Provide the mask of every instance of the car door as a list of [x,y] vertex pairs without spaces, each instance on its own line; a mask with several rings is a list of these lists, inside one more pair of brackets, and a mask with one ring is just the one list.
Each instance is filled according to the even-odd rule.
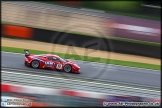
[[55,64],[55,68],[58,70],[62,70],[62,66],[63,67],[61,62],[59,58],[56,57],[55,56],[53,60]]
[[48,68],[53,68],[51,69],[55,68],[55,62],[53,61],[53,57],[51,56],[47,56],[47,59],[44,63],[45,67]]

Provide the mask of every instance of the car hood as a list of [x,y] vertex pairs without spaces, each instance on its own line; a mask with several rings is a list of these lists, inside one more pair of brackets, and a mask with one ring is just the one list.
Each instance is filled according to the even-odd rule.
[[79,66],[75,63],[69,60],[65,60],[67,61],[67,63],[74,65],[79,68]]
[[75,63],[69,60],[65,60],[68,62],[66,63],[73,64]]

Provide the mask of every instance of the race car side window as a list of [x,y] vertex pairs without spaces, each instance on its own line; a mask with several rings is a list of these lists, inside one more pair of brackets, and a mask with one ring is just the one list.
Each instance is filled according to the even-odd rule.
[[49,60],[51,60],[59,62],[61,61],[57,58],[52,56],[48,56],[47,59]]
[[61,61],[57,58],[53,59],[53,61],[55,61],[59,62]]
[[53,57],[52,56],[48,56],[47,59],[49,60],[53,60]]

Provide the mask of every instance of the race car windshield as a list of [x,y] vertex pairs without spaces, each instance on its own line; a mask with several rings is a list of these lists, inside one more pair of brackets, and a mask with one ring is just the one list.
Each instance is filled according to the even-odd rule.
[[60,57],[59,58],[62,62],[66,62],[66,60]]
[[38,55],[34,55],[37,56],[47,56],[44,54],[40,54]]

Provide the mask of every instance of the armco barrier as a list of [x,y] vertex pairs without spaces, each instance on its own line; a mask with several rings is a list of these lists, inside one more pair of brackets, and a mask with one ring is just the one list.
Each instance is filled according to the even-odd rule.
[[[152,57],[157,58],[161,58],[160,53],[160,47],[153,46],[140,44],[137,44],[129,42],[125,42],[114,40],[108,39],[110,40],[98,38],[96,37],[84,36],[75,34],[67,33],[66,32],[66,36],[64,33],[58,33],[60,32],[46,30],[33,28],[33,35],[31,39],[32,40],[45,42],[59,44],[68,45],[72,44],[73,46],[82,47],[86,47],[86,45],[85,43],[91,44],[95,42],[100,43],[106,43],[101,45],[100,47],[96,46],[91,47],[89,48],[95,49],[107,51],[117,52],[118,53],[122,53],[138,55]],[[111,42],[113,47],[113,49],[111,49],[108,42]],[[53,38],[59,37],[58,40],[57,40]],[[59,36],[56,35],[59,34]],[[5,33],[4,35],[6,35]]]
[[[148,45],[134,43],[121,41],[109,39],[96,37],[86,36],[76,34],[68,33],[53,31],[45,30],[34,28],[34,35],[33,39],[37,41],[48,42],[54,43],[57,44],[70,45],[74,46],[81,47],[85,48],[86,46],[91,45],[95,43],[99,44],[98,45],[94,45],[88,48],[100,50],[109,51],[113,52],[129,54],[145,56],[157,58],[161,58],[161,56],[160,51],[161,51],[160,47]],[[114,48],[111,48],[112,47]]]
[[[40,28],[44,28],[52,30],[54,30],[55,31],[53,32],[48,30],[34,29],[34,40],[36,40],[46,42],[51,42],[58,32],[55,32],[56,31],[63,31],[68,29],[68,32],[76,32],[88,34],[93,35],[100,35],[109,36],[113,36],[113,34],[112,27],[106,27],[106,24],[118,20],[117,16],[113,15],[108,15],[103,13],[91,12],[89,11],[72,8],[65,7],[61,6],[51,5],[34,2],[8,2],[4,1],[6,2],[2,2],[2,21],[4,22],[13,23],[19,25],[24,25],[30,27]],[[81,47],[85,47],[89,45],[95,43],[93,42],[100,44],[92,47],[91,48],[100,50],[113,51],[111,52],[123,53],[139,55],[157,58],[161,58],[160,49],[159,47],[138,44],[126,42],[118,41],[109,39],[102,39],[98,38],[79,35],[68,34],[63,40],[64,41],[58,41],[54,43],[68,45],[68,44],[72,44],[75,46]],[[109,42],[111,42],[113,46],[112,50],[111,48],[110,50],[111,46],[109,46]],[[62,33],[58,35],[62,37]],[[100,34],[97,34],[99,30]]]
[[24,27],[9,25],[4,25],[2,26],[3,30],[3,34],[6,35],[15,37],[26,38],[32,38],[33,34],[31,33],[33,33],[33,29],[32,28]]
[[1,87],[2,96],[11,96],[16,97],[18,96],[23,98],[24,97],[37,98],[37,101],[39,101],[47,104],[47,106],[51,103],[64,106],[101,106],[102,108],[104,100],[105,101],[110,102],[117,102],[121,101],[126,102],[160,102],[161,100],[151,98],[147,98],[131,96],[116,96],[108,94],[105,94],[93,92],[80,91],[68,90],[59,89],[49,88],[38,87],[28,86],[18,85],[2,83],[1,85],[2,89]]
[[[161,51],[160,47],[154,46],[149,45],[139,44],[128,42],[121,41],[109,39],[96,37],[86,36],[76,34],[60,32],[56,31],[44,30],[42,29],[32,28],[32,33],[33,35],[29,38],[27,39],[44,42],[51,43],[66,45],[70,45],[80,47],[93,49],[107,51],[120,53],[137,55],[150,57],[157,58],[161,58]],[[6,25],[2,25],[2,32],[2,36],[9,37],[9,38],[13,38],[12,34],[10,35],[9,35],[4,32],[3,31],[5,31],[7,30],[3,27]],[[23,37],[21,36],[15,36],[21,38]],[[91,47],[87,47],[88,45],[92,45]],[[97,42],[97,45],[93,45],[94,43],[96,44]],[[21,32],[20,30],[19,32]]]
[[60,30],[63,31],[67,29],[67,27],[69,32],[76,32],[94,35],[98,35],[98,34],[94,28],[98,30],[107,37],[108,36],[113,36],[123,38],[142,40],[152,42],[156,42],[160,43],[161,37],[160,25],[160,21],[144,20],[146,19],[134,18],[125,16],[109,14],[105,13],[94,12],[89,10],[83,9],[72,8],[63,6],[53,5],[29,1],[25,2],[26,1],[20,2],[21,1],[13,2],[9,2],[3,1],[2,4],[2,21],[5,22],[11,23],[15,23],[19,25],[24,25],[37,28],[44,28],[56,31]]

